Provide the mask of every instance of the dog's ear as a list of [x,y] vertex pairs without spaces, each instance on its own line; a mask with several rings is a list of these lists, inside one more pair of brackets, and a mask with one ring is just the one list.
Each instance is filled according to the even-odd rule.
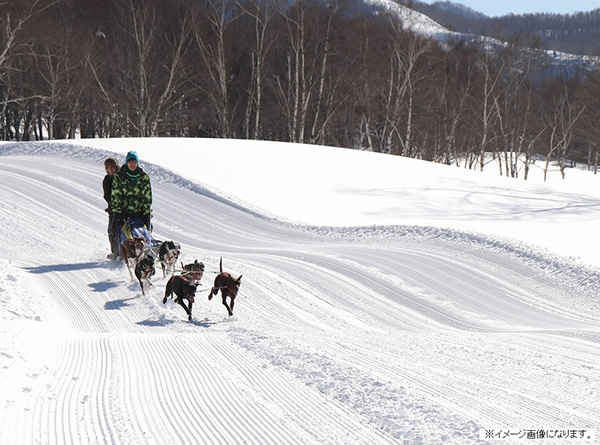
[[236,280],[237,283],[241,283],[241,281],[242,275],[240,275]]

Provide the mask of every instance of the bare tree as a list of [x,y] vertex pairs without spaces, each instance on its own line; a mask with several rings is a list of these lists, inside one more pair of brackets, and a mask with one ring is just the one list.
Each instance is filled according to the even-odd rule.
[[307,31],[305,20],[305,4],[299,4],[292,8],[290,12],[285,15],[287,41],[289,45],[285,54],[285,74],[276,76],[275,83],[279,100],[285,111],[287,123],[289,142],[304,143],[305,129],[308,105],[312,93],[311,89],[314,71],[310,70],[307,51],[306,35]]
[[377,151],[380,146],[376,144],[377,124],[377,108],[379,104],[376,95],[383,66],[387,63],[387,54],[380,44],[379,34],[382,30],[378,27],[372,30],[367,20],[361,20],[346,26],[349,36],[348,45],[353,48],[356,55],[355,71],[343,73],[343,77],[348,80],[346,86],[353,94],[353,106],[349,107],[351,123],[345,124],[346,127],[352,125],[351,147],[373,151]]
[[600,98],[597,93],[600,89],[600,73],[595,73],[590,75],[582,86],[577,95],[576,100],[584,104],[586,110],[581,119],[578,134],[579,140],[585,141],[586,155],[585,160],[588,170],[592,170],[597,174],[600,157],[600,125],[597,124],[600,122]]
[[547,92],[551,97],[549,102],[545,109],[544,116],[549,133],[548,146],[544,171],[544,181],[546,181],[550,163],[553,158],[557,160],[562,177],[565,178],[565,161],[568,155],[571,144],[574,134],[574,128],[576,124],[581,117],[585,109],[585,105],[578,103],[571,99],[571,93],[566,83],[561,84]]
[[494,106],[494,102],[500,82],[501,78],[494,65],[494,60],[492,56],[484,52],[479,65],[480,71],[483,75],[483,82],[481,94],[479,98],[480,113],[479,118],[479,167],[482,172],[486,163],[486,158],[490,145],[494,138],[493,129],[497,122],[498,116],[497,110]]
[[204,92],[216,113],[218,126],[217,134],[224,138],[230,138],[234,136],[234,132],[232,123],[233,113],[229,101],[229,89],[230,73],[228,68],[227,51],[227,34],[229,26],[237,19],[236,12],[233,8],[233,2],[229,0],[210,0],[208,4],[208,9],[205,14],[195,14],[194,31],[195,41],[199,50],[202,64],[206,72],[206,77],[197,82],[197,87]]
[[428,76],[419,67],[420,60],[427,53],[431,46],[430,41],[422,39],[415,34],[405,31],[400,17],[390,14],[388,18],[389,22],[389,29],[388,44],[391,52],[388,78],[381,95],[384,106],[385,116],[381,126],[380,142],[382,151],[398,155],[413,155],[413,147],[414,117],[417,84]]
[[[120,43],[115,45],[111,53],[101,52],[98,58],[94,47],[88,47],[87,56],[88,63],[99,92],[114,113],[120,116],[123,134],[138,136],[157,136],[160,124],[168,111],[177,107],[185,97],[184,84],[188,80],[182,68],[182,61],[189,44],[188,38],[191,31],[191,22],[189,14],[178,17],[179,21],[176,27],[170,28],[160,22],[166,12],[159,13],[156,4],[140,4],[133,0],[118,0],[115,11],[114,24],[110,31],[115,35],[105,35],[107,40]],[[99,44],[104,44],[103,38]]]
[[284,26],[279,31],[282,37],[278,47],[281,56],[280,63],[281,69],[276,70],[273,83],[277,98],[285,116],[288,138],[291,142],[322,144],[325,139],[327,129],[342,103],[348,98],[348,94],[338,95],[339,85],[344,76],[333,76],[333,40],[338,29],[336,23],[337,11],[335,7],[325,8],[321,6],[299,3],[284,14]]
[[[9,139],[9,124],[7,120],[9,104],[23,104],[32,100],[41,99],[40,95],[32,92],[30,88],[22,88],[18,95],[12,94],[15,92],[14,77],[10,71],[24,68],[23,58],[31,55],[31,41],[24,36],[27,25],[37,16],[46,10],[62,2],[62,0],[42,1],[43,0],[25,1],[14,1],[0,3],[0,112],[0,124],[3,140]],[[14,129],[18,132],[19,128]]]
[[49,139],[60,138],[73,138],[79,126],[80,100],[88,86],[86,75],[85,64],[80,57],[75,56],[81,53],[80,37],[73,26],[71,21],[66,20],[59,29],[50,27],[43,39],[37,38],[34,47],[33,64],[38,78],[36,85],[43,90],[44,98],[40,100],[41,108],[41,118]]
[[529,164],[533,161],[532,150],[536,141],[542,134],[543,130],[538,123],[539,119],[536,119],[535,96],[531,80],[535,75],[532,57],[522,58],[515,49],[510,47],[498,55],[504,61],[498,73],[501,80],[501,87],[492,95],[494,108],[496,113],[499,142],[503,145],[499,146],[497,158],[500,174],[516,178],[519,176],[520,165],[523,161],[525,165],[525,180],[529,169]]
[[445,64],[441,68],[437,78],[433,79],[432,86],[438,99],[437,103],[431,103],[431,109],[438,110],[436,118],[439,122],[440,128],[440,136],[442,140],[439,144],[441,153],[434,155],[432,159],[448,164],[452,162],[459,164],[462,158],[466,163],[466,154],[459,140],[460,131],[465,122],[471,100],[471,93],[473,88],[475,73],[475,64],[473,54],[463,52],[459,58],[455,53],[445,54],[444,60]]
[[266,64],[268,55],[273,43],[273,34],[270,29],[271,23],[277,11],[276,4],[273,0],[267,0],[261,4],[254,2],[249,4],[239,3],[240,9],[253,20],[254,24],[253,31],[253,40],[251,44],[251,73],[250,82],[248,86],[248,96],[244,118],[244,131],[246,139],[261,139],[261,124],[263,100],[263,92],[266,81]]

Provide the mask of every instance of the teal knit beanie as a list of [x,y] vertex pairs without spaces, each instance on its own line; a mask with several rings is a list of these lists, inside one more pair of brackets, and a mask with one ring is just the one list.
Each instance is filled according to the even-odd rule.
[[127,153],[126,159],[126,163],[130,161],[130,160],[134,160],[138,163],[139,163],[139,159],[138,155],[135,151],[131,151]]

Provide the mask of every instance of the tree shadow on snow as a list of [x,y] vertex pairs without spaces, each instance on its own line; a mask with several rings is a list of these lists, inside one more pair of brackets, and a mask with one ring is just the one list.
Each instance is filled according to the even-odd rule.
[[43,265],[31,267],[23,267],[24,270],[34,274],[41,274],[57,272],[66,272],[100,268],[107,269],[112,269],[120,267],[120,263],[114,262],[85,262],[83,263],[71,263],[65,264]]
[[184,323],[200,327],[207,328],[220,322],[216,321],[212,321],[206,318],[202,320],[194,320],[188,321],[184,319],[169,319],[162,315],[157,321],[156,319],[152,320],[150,319],[137,322],[136,324],[143,326],[155,327],[166,326],[176,323]]
[[104,292],[110,289],[118,287],[118,283],[111,281],[108,280],[106,281],[99,282],[95,283],[91,283],[87,286],[91,288],[93,292]]
[[133,300],[139,298],[139,296],[135,296],[137,297],[133,297],[125,299],[120,299],[109,301],[107,301],[104,305],[104,309],[107,310],[120,310],[121,308],[129,306],[128,301]]

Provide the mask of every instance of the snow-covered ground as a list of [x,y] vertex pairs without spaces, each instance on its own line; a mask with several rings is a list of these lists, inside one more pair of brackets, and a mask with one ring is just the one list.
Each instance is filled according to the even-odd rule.
[[[597,234],[600,211],[600,178],[586,172],[569,171],[566,181],[524,181],[408,159],[341,149],[260,142],[189,139],[121,139],[0,145],[0,399],[0,443],[5,444],[473,444],[489,429],[499,434],[561,429],[586,430],[585,438],[600,430],[600,247]],[[148,295],[144,298],[123,265],[103,260],[109,251],[101,186],[104,158],[117,153],[121,161],[130,149],[136,149],[153,182],[155,238],[181,242],[184,263],[199,259],[207,268],[190,323],[176,303],[161,304],[166,281],[159,270]],[[232,318],[219,301],[206,299],[221,257],[225,269],[244,278]],[[561,439],[559,443],[594,443],[594,439],[573,441]]]

